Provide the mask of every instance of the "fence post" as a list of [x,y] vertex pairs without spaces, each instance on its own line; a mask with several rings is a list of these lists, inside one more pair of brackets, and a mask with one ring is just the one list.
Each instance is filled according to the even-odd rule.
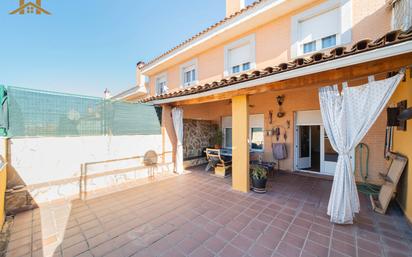
[[84,200],[85,196],[84,198],[84,178],[85,180],[84,176],[85,170],[84,166],[86,165],[82,164],[81,165],[81,171],[79,185],[79,198],[82,200]]

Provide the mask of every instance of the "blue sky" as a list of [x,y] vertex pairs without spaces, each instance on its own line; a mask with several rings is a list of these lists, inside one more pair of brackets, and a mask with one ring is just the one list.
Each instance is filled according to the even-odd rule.
[[102,96],[105,88],[109,88],[113,94],[133,86],[135,81],[135,65],[138,60],[148,60],[160,54],[196,33],[223,18],[225,14],[225,0],[124,0],[120,1],[106,0],[43,0],[43,7],[52,13],[52,16],[38,15],[9,15],[8,12],[18,7],[18,0],[0,0],[0,84],[98,96]]

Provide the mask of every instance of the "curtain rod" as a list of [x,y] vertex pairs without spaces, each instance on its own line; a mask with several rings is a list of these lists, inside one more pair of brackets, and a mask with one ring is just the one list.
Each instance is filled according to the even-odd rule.
[[[350,80],[345,80],[344,82],[338,83],[336,84],[341,84],[345,82],[347,83],[350,82],[362,80],[367,79],[370,77],[375,77],[381,75],[385,75],[385,78],[391,77],[397,74],[403,69],[412,69],[412,65],[408,65],[392,71],[381,72],[373,74],[362,76],[354,78],[348,79]],[[412,76],[412,71],[410,75]],[[406,76],[406,73],[405,74]]]

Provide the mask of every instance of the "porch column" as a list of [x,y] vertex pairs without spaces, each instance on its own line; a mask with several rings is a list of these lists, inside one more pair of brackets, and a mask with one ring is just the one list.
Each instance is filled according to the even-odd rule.
[[233,189],[243,192],[248,192],[250,188],[249,175],[249,157],[248,134],[248,95],[243,95],[241,96],[236,96],[232,98],[232,167],[232,185]]
[[165,105],[163,105],[162,108],[162,162],[165,163],[175,163],[175,159],[176,147],[177,143],[176,136],[174,130],[171,111],[171,106]]

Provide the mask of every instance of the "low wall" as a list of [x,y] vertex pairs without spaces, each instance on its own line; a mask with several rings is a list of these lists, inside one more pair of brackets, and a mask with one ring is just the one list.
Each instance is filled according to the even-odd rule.
[[[158,163],[154,173],[153,168],[144,167],[143,158],[136,158],[132,160],[126,160],[94,165],[90,166],[88,172],[88,188],[93,189],[112,186],[116,184],[147,177],[159,172],[173,172],[171,153],[162,153],[162,135],[136,135],[132,136],[102,136],[49,138],[51,137],[33,138],[10,138],[9,143],[9,163],[7,187],[17,193],[22,190],[18,186],[23,186],[37,203],[60,198],[79,197],[80,181],[82,174],[81,164],[119,159],[131,157],[142,156],[148,151],[153,151],[158,154]],[[20,203],[21,199],[13,199],[7,202],[10,207]]]

